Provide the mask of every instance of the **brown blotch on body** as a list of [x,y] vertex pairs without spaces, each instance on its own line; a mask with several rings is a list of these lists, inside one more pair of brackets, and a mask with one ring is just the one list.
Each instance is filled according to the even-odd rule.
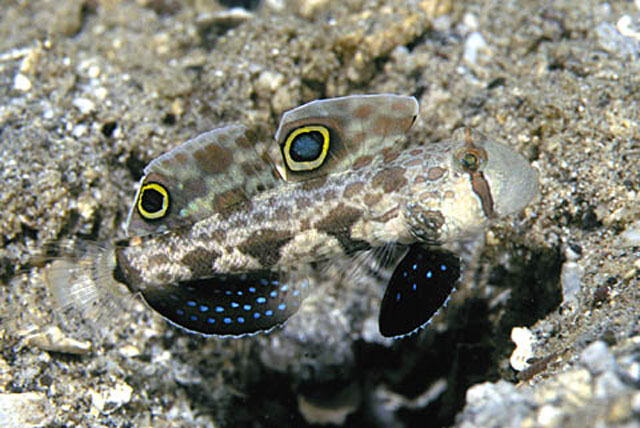
[[373,132],[377,135],[381,135],[386,137],[399,134],[407,129],[412,125],[412,121],[408,122],[405,120],[400,120],[392,117],[380,116],[376,118],[376,119],[373,125]]
[[400,212],[400,207],[395,207],[380,216],[375,218],[376,221],[383,223],[385,223],[394,218],[397,217]]
[[323,187],[327,179],[327,175],[322,175],[302,182],[301,188],[305,191],[309,191],[321,188]]
[[203,171],[210,174],[219,174],[225,172],[231,164],[233,160],[233,154],[228,149],[220,147],[216,145],[209,145],[207,146],[195,151],[193,154],[194,159],[198,167]]
[[243,190],[238,188],[233,188],[218,194],[213,198],[212,207],[214,212],[218,212],[225,216],[240,209],[250,209],[251,203],[247,198]]
[[422,150],[421,148],[418,148],[411,150],[410,153],[411,156],[418,156],[422,155]]
[[[193,201],[196,197],[201,198],[207,196],[210,189],[208,188],[206,180],[203,180],[202,177],[190,176],[183,181],[183,186],[181,192],[181,197],[176,199],[184,200],[187,204]],[[183,206],[178,208],[184,208]],[[175,200],[172,202],[176,202]]]
[[444,168],[438,167],[433,167],[428,170],[427,178],[432,181],[434,181],[440,178],[444,175],[446,171]]
[[210,275],[214,272],[213,267],[214,261],[221,255],[213,250],[209,250],[202,248],[197,248],[190,251],[181,258],[180,262],[188,267],[196,278]]
[[390,163],[397,159],[401,153],[402,152],[393,147],[387,147],[382,150],[383,158],[383,162],[386,163]]
[[346,186],[343,193],[343,197],[349,199],[363,191],[364,185],[362,182],[355,182]]
[[354,163],[353,161],[352,169],[357,170],[364,167],[368,165],[372,162],[373,158],[373,156],[369,155],[364,155],[355,159]]
[[340,243],[345,253],[349,254],[358,251],[370,248],[370,245],[365,241],[351,238],[351,228],[362,216],[362,212],[357,209],[340,204],[332,210],[322,219],[315,223],[315,228],[319,230],[335,237]]
[[177,161],[179,163],[184,164],[188,161],[189,157],[185,153],[179,152],[174,155],[173,160],[169,159],[166,160],[166,165],[170,165]]
[[256,233],[238,245],[238,249],[242,252],[247,254],[257,259],[263,267],[269,267],[273,266],[279,261],[281,248],[289,242],[294,236],[289,232],[270,229],[263,229],[256,232]]
[[353,116],[359,119],[366,119],[370,117],[373,112],[373,109],[371,105],[363,105],[353,110]]
[[372,184],[375,187],[380,187],[387,193],[393,192],[407,185],[407,180],[404,173],[404,169],[400,167],[393,167],[382,170],[373,177]]
[[249,176],[257,174],[263,169],[264,165],[256,162],[245,162],[240,164],[240,166],[244,174]]
[[372,194],[373,193],[368,193],[363,197],[363,202],[369,207],[371,207],[377,204],[382,198],[382,194],[378,193]]
[[253,131],[249,130],[246,130],[244,134],[237,137],[236,141],[236,145],[241,148],[252,148],[257,140],[256,139],[256,135]]
[[419,166],[423,164],[423,159],[421,158],[414,158],[404,163],[404,166],[408,168],[410,167],[414,167]]
[[358,149],[362,146],[365,141],[368,135],[364,132],[355,132],[351,137],[347,144],[350,148],[350,149],[354,151]]
[[116,266],[113,272],[113,277],[118,281],[127,285],[127,287],[133,292],[141,291],[140,287],[144,285],[142,278],[141,272],[139,271],[132,265],[130,257],[127,253],[127,247],[115,248]]

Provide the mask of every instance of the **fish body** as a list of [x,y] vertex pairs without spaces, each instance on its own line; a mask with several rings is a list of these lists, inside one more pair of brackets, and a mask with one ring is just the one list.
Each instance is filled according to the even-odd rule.
[[[256,150],[256,137],[246,127],[234,125],[205,133],[153,161],[146,169],[127,221],[129,237],[96,258],[117,282],[124,283],[131,292],[140,293],[150,306],[176,325],[203,334],[239,336],[267,330],[285,322],[298,308],[310,290],[307,265],[345,258],[358,262],[357,256],[394,246],[402,249],[400,258],[379,267],[391,272],[381,307],[380,332],[392,337],[410,334],[425,324],[447,299],[459,277],[459,260],[440,246],[466,238],[496,218],[521,210],[538,194],[537,174],[523,157],[506,146],[486,139],[474,139],[470,134],[433,145],[408,140],[407,133],[419,112],[415,98],[383,94],[350,96],[312,102],[285,113],[275,138],[281,157],[271,162],[267,151]],[[96,277],[92,280],[96,287],[113,287]]]

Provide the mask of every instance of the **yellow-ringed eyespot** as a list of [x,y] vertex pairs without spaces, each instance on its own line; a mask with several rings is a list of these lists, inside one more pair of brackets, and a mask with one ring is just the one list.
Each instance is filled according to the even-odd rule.
[[456,159],[458,164],[464,172],[473,173],[478,172],[483,166],[487,159],[486,153],[483,149],[479,149],[466,147],[456,152]]
[[169,194],[166,188],[162,185],[155,182],[145,184],[141,187],[137,205],[137,209],[139,213],[144,219],[151,220],[156,220],[162,218],[167,214],[169,207]]
[[290,133],[284,143],[282,150],[285,161],[288,168],[293,171],[310,171],[316,169],[322,165],[326,158],[328,153],[330,142],[330,135],[329,131],[326,127],[319,125],[302,126],[294,130]]

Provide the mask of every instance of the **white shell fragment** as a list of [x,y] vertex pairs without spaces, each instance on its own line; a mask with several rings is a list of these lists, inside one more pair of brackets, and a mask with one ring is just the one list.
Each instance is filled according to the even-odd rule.
[[533,347],[534,339],[533,335],[529,329],[525,327],[513,327],[511,334],[511,340],[516,344],[516,348],[510,356],[510,364],[513,369],[520,372],[530,367],[530,365],[527,361],[533,357]]

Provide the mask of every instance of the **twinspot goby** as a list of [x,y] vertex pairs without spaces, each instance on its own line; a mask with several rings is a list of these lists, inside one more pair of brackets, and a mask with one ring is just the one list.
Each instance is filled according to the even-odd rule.
[[269,330],[282,324],[296,312],[312,289],[311,267],[342,259],[357,263],[365,255],[395,254],[378,262],[379,269],[385,271],[386,290],[380,306],[379,329],[382,336],[395,337],[411,334],[428,322],[449,297],[460,277],[460,262],[456,254],[444,249],[445,244],[462,240],[486,226],[491,220],[522,210],[538,193],[538,175],[525,158],[504,144],[467,135],[432,144],[411,140],[407,133],[419,114],[416,98],[383,94],[350,96],[309,102],[284,114],[276,134],[276,145],[263,144],[245,125],[231,125],[203,133],[152,161],[145,170],[127,220],[127,238],[78,258],[57,262],[48,277],[54,294],[64,304],[92,305],[102,297],[132,293],[140,294],[149,306],[178,327],[206,335],[241,336]]

